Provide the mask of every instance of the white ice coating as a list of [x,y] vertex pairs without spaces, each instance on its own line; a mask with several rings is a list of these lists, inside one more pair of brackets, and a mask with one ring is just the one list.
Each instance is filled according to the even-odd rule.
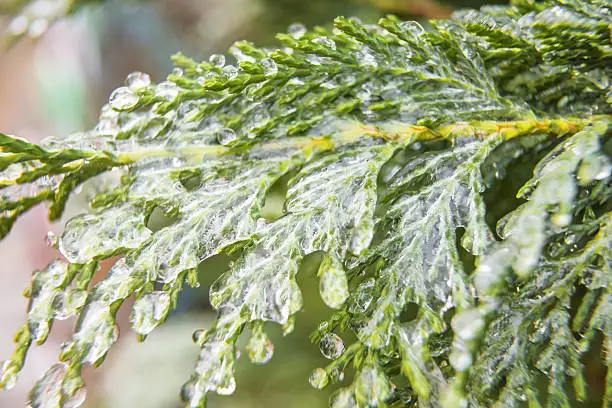
[[354,382],[354,386],[355,398],[359,406],[370,407],[380,406],[388,398],[392,391],[391,388],[391,384],[384,373],[381,368],[373,364],[365,364],[357,373]]
[[[376,177],[380,168],[393,151],[383,146],[376,156],[370,147],[331,156],[306,166],[295,180],[290,182],[286,206],[288,214],[260,231],[256,246],[241,259],[234,264],[234,268],[223,276],[211,289],[211,303],[218,309],[229,308],[233,310],[246,306],[250,312],[250,320],[273,321],[287,325],[289,317],[301,308],[302,300],[295,278],[302,256],[320,250],[335,254],[346,254],[355,231],[374,228],[373,215],[376,199]],[[336,261],[322,264],[321,277],[322,298],[332,307],[339,307],[346,300],[348,293],[342,265]],[[327,172],[319,172],[324,167]]]
[[142,335],[147,335],[157,327],[167,316],[170,310],[171,299],[169,293],[162,291],[155,291],[144,295],[135,301],[130,318],[132,328],[138,333]]
[[85,214],[72,218],[66,223],[63,234],[59,240],[59,248],[63,255],[72,263],[85,263],[98,256],[105,256],[120,248],[135,248],[141,245],[152,233],[146,228],[142,211],[127,203],[126,205],[109,209],[101,214]]
[[[393,175],[390,187],[401,186],[427,174],[429,182],[417,193],[401,195],[388,210],[388,214],[397,221],[393,228],[402,233],[390,235],[374,250],[388,259],[389,264],[380,272],[379,280],[384,283],[387,295],[377,300],[369,317],[358,330],[360,340],[371,347],[385,347],[391,339],[396,318],[406,303],[412,301],[440,314],[454,306],[468,306],[473,302],[469,287],[469,281],[458,258],[455,233],[458,227],[464,227],[475,251],[480,251],[490,243],[491,237],[485,222],[484,209],[480,192],[483,183],[478,166],[499,141],[492,138],[485,142],[474,142],[458,148],[425,158],[418,156]],[[353,295],[356,301],[361,297],[367,298],[370,287],[358,288]],[[352,307],[359,307],[359,302]]]
[[30,291],[30,301],[28,309],[27,320],[31,337],[36,343],[41,343],[45,340],[49,333],[51,322],[54,316],[54,301],[56,297],[63,292],[62,284],[66,278],[68,264],[60,261],[55,261],[48,265],[46,269],[36,272]]

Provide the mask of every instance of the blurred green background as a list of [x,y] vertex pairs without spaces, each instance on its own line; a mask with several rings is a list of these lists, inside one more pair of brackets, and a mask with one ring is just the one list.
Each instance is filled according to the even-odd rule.
[[[170,55],[178,51],[197,59],[206,59],[213,53],[226,51],[235,40],[248,40],[264,46],[274,44],[274,34],[285,30],[290,23],[299,22],[308,26],[329,25],[337,15],[358,17],[365,22],[375,22],[382,15],[392,13],[407,19],[425,20],[449,16],[456,7],[479,7],[484,1],[386,0],[198,0],[96,1],[38,0],[28,6],[23,0],[0,0],[0,31],[6,36],[25,31],[26,35],[0,51],[0,131],[16,134],[34,140],[51,135],[59,136],[89,128],[95,124],[98,112],[112,90],[122,84],[126,75],[133,71],[147,72],[158,82],[171,70]],[[215,316],[207,301],[208,287],[227,266],[229,259],[219,256],[205,262],[201,267],[201,288],[184,292],[180,306],[167,322],[139,346],[127,324],[129,307],[119,313],[123,335],[102,368],[86,371],[89,392],[85,406],[90,408],[179,407],[178,390],[191,373],[198,350],[191,340],[193,330],[207,327]],[[298,315],[295,331],[282,340],[279,327],[266,327],[275,345],[274,358],[265,366],[253,366],[244,354],[238,362],[237,392],[231,397],[211,396],[210,407],[268,407],[309,408],[326,406],[329,395],[338,385],[316,392],[307,382],[311,370],[326,364],[317,347],[307,339],[320,320],[332,312],[320,302],[314,277],[317,260],[315,255],[298,275],[306,306]],[[57,254],[45,247],[43,237],[47,229],[61,231],[61,225],[45,225],[44,211],[35,211],[17,226],[22,229],[0,244],[0,281],[4,282],[0,294],[0,361],[12,353],[11,335],[23,319],[25,301],[17,296],[26,285],[32,269],[43,266]],[[71,324],[59,324],[48,343],[31,356],[21,382],[14,391],[0,393],[0,407],[24,407],[27,390],[56,358],[58,345],[71,333]],[[69,6],[73,6],[72,14],[51,24],[51,20]],[[26,16],[30,24],[29,30],[15,20],[15,16]],[[77,201],[70,210],[73,214],[83,210]],[[352,342],[351,333],[341,333],[345,341]],[[346,372],[345,384],[351,381],[351,373]]]

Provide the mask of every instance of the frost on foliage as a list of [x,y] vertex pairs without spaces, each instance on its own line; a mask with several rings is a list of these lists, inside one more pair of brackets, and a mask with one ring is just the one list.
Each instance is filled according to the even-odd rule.
[[[408,153],[408,161],[392,169],[388,175],[388,190],[382,198],[387,208],[383,222],[387,237],[371,249],[369,263],[374,263],[379,271],[374,289],[369,285],[357,287],[353,295],[356,299],[370,296],[372,301],[353,312],[357,335],[363,344],[374,349],[386,349],[395,341],[399,346],[402,368],[417,393],[426,401],[431,392],[438,392],[444,380],[436,363],[430,358],[427,343],[430,336],[445,330],[444,315],[451,308],[467,308],[475,302],[470,282],[459,258],[456,233],[459,227],[464,228],[463,245],[476,254],[480,254],[492,239],[485,223],[485,211],[480,192],[485,188],[480,173],[480,166],[487,155],[500,140],[492,135],[486,142],[473,140],[451,151],[447,150],[425,154]],[[420,311],[415,321],[401,323],[398,319],[402,311],[411,302],[419,305]]]
[[479,169],[481,162],[496,143],[496,138],[492,137],[484,143],[474,141],[451,151],[414,157],[390,175],[389,190],[382,199],[388,203],[385,219],[388,237],[372,249],[372,257],[380,261],[379,283],[378,292],[384,291],[390,295],[376,299],[372,307],[372,316],[358,333],[362,341],[375,348],[386,346],[393,331],[394,318],[408,302],[414,302],[424,307],[427,312],[441,315],[453,306],[464,307],[474,302],[467,286],[467,279],[460,261],[456,244],[456,230],[460,227],[467,229],[463,240],[474,253],[480,253],[491,238],[484,221],[484,207],[480,193],[484,188]]
[[[264,325],[275,323],[290,334],[303,303],[296,277],[304,257],[317,252],[321,260],[317,274],[320,296],[332,313],[311,336],[330,364],[315,368],[309,380],[315,389],[341,383],[329,400],[332,407],[368,407],[416,403],[423,407],[498,407],[532,405],[564,406],[587,398],[582,358],[601,331],[605,350],[611,350],[610,187],[612,165],[609,158],[610,78],[609,13],[596,2],[529,2],[462,13],[452,20],[434,22],[430,30],[389,17],[372,26],[338,17],[332,30],[295,25],[278,37],[282,48],[265,51],[243,41],[230,48],[237,65],[218,54],[201,64],[177,54],[177,67],[166,81],[153,85],[147,74],[135,72],[111,95],[94,130],[36,144],[1,134],[0,235],[6,235],[19,215],[41,202],[49,202],[51,220],[58,218],[75,187],[89,184],[91,212],[70,219],[56,244],[66,261],[56,261],[35,274],[26,295],[31,298],[25,324],[16,336],[17,350],[3,365],[0,383],[5,389],[14,385],[31,343],[44,343],[53,320],[78,316],[73,338],[61,347],[60,363],[51,367],[30,393],[32,407],[80,406],[86,395],[81,373],[82,365],[99,365],[120,335],[114,314],[128,298],[134,297],[129,324],[142,340],[169,317],[185,284],[198,285],[198,265],[215,254],[232,253],[234,261],[210,289],[210,302],[219,314],[212,326],[193,333],[201,354],[180,395],[188,407],[204,406],[209,391],[224,395],[234,393],[238,337],[249,332],[246,351],[253,364],[266,364],[275,353]],[[516,209],[493,215],[499,204],[485,198],[497,178],[515,178],[514,161],[537,150],[543,156],[519,191]],[[271,218],[265,208],[270,192],[285,189],[283,213]],[[92,287],[91,281],[101,259],[119,257],[105,277]],[[549,379],[545,391],[538,383],[538,372]],[[354,378],[344,378],[348,365],[354,366]],[[570,379],[575,389],[570,397],[565,388]],[[610,379],[604,403],[610,403]]]

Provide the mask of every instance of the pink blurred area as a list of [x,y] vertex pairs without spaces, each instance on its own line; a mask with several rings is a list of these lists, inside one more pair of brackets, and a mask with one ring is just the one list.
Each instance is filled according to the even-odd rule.
[[[4,360],[9,357],[13,349],[11,333],[15,333],[23,323],[27,300],[20,295],[27,286],[33,269],[44,267],[54,256],[54,250],[46,245],[45,235],[51,227],[46,220],[45,209],[38,206],[17,222],[13,230],[7,238],[0,243],[0,282],[0,334],[0,359]],[[37,99],[33,61],[35,57],[36,45],[24,42],[9,50],[0,53],[0,129],[3,133],[21,135],[31,140],[37,141],[48,134],[50,127],[41,113]],[[27,365],[16,388],[0,394],[0,407],[15,407],[24,406],[28,390],[36,380],[56,358],[58,344],[66,335],[65,328],[56,327],[54,334],[46,345],[37,349],[29,356]]]
[[[247,4],[236,17],[223,26],[213,27],[210,20],[218,17],[223,4],[214,0],[199,2],[186,1],[162,1],[158,3],[159,9],[143,8],[112,10],[93,9],[54,23],[39,39],[22,38],[9,48],[0,47],[0,132],[21,137],[34,142],[39,142],[46,137],[61,137],[70,133],[91,129],[95,124],[100,107],[106,102],[110,92],[121,84],[128,73],[138,71],[149,72],[154,80],[159,80],[170,67],[170,54],[179,50],[174,31],[183,40],[196,34],[192,32],[181,32],[175,28],[199,27],[197,22],[172,26],[157,25],[156,13],[168,14],[167,19],[185,22],[188,15],[176,15],[172,11],[199,8],[195,14],[203,23],[197,35],[206,36],[207,40],[199,43],[202,52],[221,46],[227,48],[230,39],[245,21],[256,14],[253,4],[242,0],[229,0],[227,4],[240,3]],[[62,229],[62,221],[52,225],[47,220],[45,206],[38,206],[19,219],[8,236],[0,242],[0,356],[0,362],[10,357],[14,349],[13,336],[23,324],[28,301],[21,294],[29,284],[33,271],[43,268],[52,260],[60,256],[57,250],[47,245],[46,237],[49,230],[58,235]],[[51,365],[57,362],[60,344],[68,339],[74,329],[74,319],[55,323],[45,345],[32,347],[16,386],[10,390],[0,392],[0,408],[16,408],[26,406],[30,389]],[[88,393],[87,407],[107,406],[95,395],[103,393],[104,368],[85,371]],[[86,205],[76,200],[68,203],[64,219],[83,211]],[[130,19],[138,17],[155,29],[149,31],[127,26]],[[122,332],[127,331],[127,309],[123,308],[118,317]],[[123,343],[129,344],[135,339],[122,335],[119,346]],[[0,32],[7,21],[0,16]],[[112,352],[106,365],[112,365]],[[176,399],[175,391],[169,397]]]
[[[65,54],[72,53],[72,60],[67,63],[74,65],[78,46],[71,28],[59,26],[50,31],[50,36],[38,42],[28,40],[20,42],[11,48],[0,51],[0,132],[17,135],[36,142],[56,132],[57,125],[46,113],[42,100],[39,70],[45,66],[45,59],[52,64],[71,59]],[[21,294],[28,285],[33,271],[45,267],[48,262],[58,256],[56,250],[47,246],[45,237],[48,231],[57,231],[58,226],[50,225],[46,217],[46,208],[40,206],[33,209],[18,221],[9,236],[0,243],[0,307],[0,360],[8,359],[13,351],[12,335],[23,324],[27,301]],[[53,333],[45,345],[33,348],[19,381],[13,389],[0,393],[0,407],[20,407],[25,406],[28,391],[49,366],[56,361],[60,343],[66,339],[71,329],[72,322],[62,322],[54,325]],[[61,49],[56,46],[58,41],[63,41],[66,46]]]

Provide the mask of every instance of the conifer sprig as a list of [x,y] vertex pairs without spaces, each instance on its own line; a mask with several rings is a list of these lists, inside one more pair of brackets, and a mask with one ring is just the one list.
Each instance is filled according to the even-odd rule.
[[[602,407],[612,403],[610,356],[612,299],[610,259],[611,235],[610,87],[607,79],[612,76],[609,5],[601,1],[523,1],[461,13],[449,20],[433,21],[431,30],[390,16],[373,25],[338,17],[332,30],[293,25],[289,33],[279,34],[280,48],[268,51],[240,41],[229,50],[238,63],[229,66],[221,54],[199,63],[179,54],[174,57],[176,68],[164,83],[152,84],[146,74],[133,72],[111,96],[94,130],[37,145],[0,135],[2,230],[4,236],[20,214],[42,201],[50,202],[50,218],[58,218],[70,193],[81,183],[97,184],[111,173],[121,175],[91,198],[91,212],[70,219],[56,245],[65,258],[36,273],[26,293],[30,301],[25,325],[16,337],[16,354],[4,363],[0,383],[5,389],[14,384],[31,343],[44,343],[53,320],[78,316],[73,339],[63,347],[59,363],[50,368],[31,393],[32,407],[78,406],[85,398],[81,366],[101,364],[118,335],[115,312],[130,296],[135,298],[130,321],[141,340],[167,319],[185,284],[198,285],[198,265],[215,254],[231,252],[234,262],[210,288],[210,302],[219,315],[211,327],[193,334],[201,351],[193,373],[180,394],[188,407],[204,406],[207,393],[233,394],[237,338],[249,334],[247,350],[252,363],[264,364],[274,357],[265,324],[277,323],[289,334],[303,304],[296,276],[306,255],[321,254],[317,276],[322,300],[331,310],[311,337],[331,364],[314,370],[309,382],[316,388],[346,381],[330,400],[331,407],[403,406],[416,401],[421,407],[566,406],[589,398],[582,362],[598,331],[604,336],[602,362],[608,371]],[[286,182],[283,215],[270,217],[264,208],[269,193]],[[90,289],[90,281],[101,259],[120,257],[104,279]],[[493,200],[489,195],[503,181],[517,186],[517,200],[509,206],[505,194]],[[157,228],[149,222],[154,213],[165,213],[169,221]],[[340,335],[350,329],[357,341],[345,345]],[[347,365],[355,367],[355,378],[342,380]],[[414,319],[404,319],[406,308],[417,308]],[[548,379],[543,389],[538,372]],[[397,374],[408,380],[395,384]]]

